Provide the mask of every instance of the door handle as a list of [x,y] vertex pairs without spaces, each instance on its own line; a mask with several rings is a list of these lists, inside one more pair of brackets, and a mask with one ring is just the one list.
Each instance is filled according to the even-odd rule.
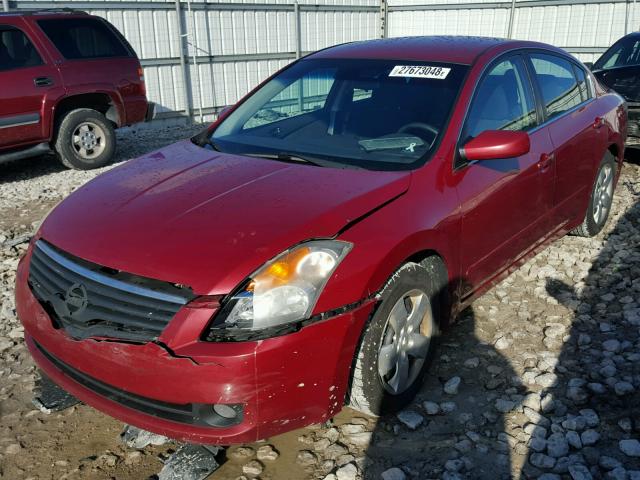
[[598,129],[602,127],[603,126],[605,122],[603,117],[596,117],[592,125],[592,126],[594,129]]
[[49,86],[53,85],[53,80],[49,77],[37,77],[32,81],[34,81],[34,85],[37,87],[42,87]]
[[537,164],[538,168],[541,172],[543,172],[547,171],[555,159],[555,156],[552,152],[551,154],[544,153],[540,156],[540,160]]

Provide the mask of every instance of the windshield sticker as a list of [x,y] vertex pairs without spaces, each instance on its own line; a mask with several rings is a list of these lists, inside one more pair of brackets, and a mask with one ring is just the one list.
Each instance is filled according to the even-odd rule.
[[451,69],[445,67],[425,66],[396,65],[389,74],[389,77],[407,77],[418,78],[441,79],[441,80],[446,78]]

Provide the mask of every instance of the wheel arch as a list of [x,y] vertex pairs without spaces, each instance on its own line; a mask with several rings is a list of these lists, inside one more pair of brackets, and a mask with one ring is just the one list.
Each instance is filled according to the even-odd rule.
[[440,327],[442,327],[449,323],[451,310],[452,293],[455,288],[450,282],[449,269],[444,257],[437,251],[433,249],[426,249],[417,252],[406,259],[401,265],[411,262],[417,263],[425,267],[432,273],[438,289],[439,311],[436,319]]
[[[451,312],[456,300],[457,284],[455,249],[451,242],[446,242],[445,235],[438,235],[431,231],[425,231],[414,235],[399,244],[381,260],[369,278],[367,291],[373,293],[382,291],[392,276],[404,265],[409,262],[414,262],[430,268],[437,266],[432,272],[437,275],[441,314],[439,320],[440,326],[446,326],[450,321]],[[431,263],[430,259],[436,261]]]
[[95,110],[103,114],[116,128],[122,124],[124,120],[118,101],[113,98],[109,93],[103,92],[92,92],[88,93],[78,93],[64,97],[58,101],[54,108],[54,124],[53,141],[57,135],[57,130],[64,116],[71,111],[82,108],[87,108]]
[[607,147],[607,151],[613,155],[616,160],[616,162],[621,163],[623,160],[623,155],[619,147],[615,142],[611,142]]
[[607,147],[607,151],[613,155],[616,163],[617,164],[616,179],[615,178],[616,184],[622,169],[624,158],[624,153],[625,151],[623,143],[621,147],[617,142],[611,142]]
[[[431,248],[425,248],[417,251],[407,256],[396,266],[376,292],[378,294],[384,290],[386,286],[393,277],[402,267],[408,263],[416,263],[421,265],[433,273],[436,277],[436,284],[438,286],[438,293],[440,314],[435,317],[439,328],[445,326],[449,321],[449,316],[451,311],[452,287],[447,263],[444,257],[438,250]],[[344,404],[349,405],[352,399],[356,370],[356,366],[360,349],[368,327],[378,309],[380,302],[378,301],[372,310],[367,320],[362,327],[355,345],[355,351],[350,365],[347,386],[345,390]]]

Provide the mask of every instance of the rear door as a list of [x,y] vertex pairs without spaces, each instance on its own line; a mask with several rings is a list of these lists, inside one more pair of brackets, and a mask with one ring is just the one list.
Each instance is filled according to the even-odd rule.
[[48,126],[43,124],[43,107],[46,97],[54,90],[62,88],[58,71],[36,46],[22,25],[9,24],[0,20],[0,150],[36,143],[47,139],[49,131]]
[[511,264],[548,232],[549,214],[553,199],[553,164],[545,161],[545,156],[553,150],[547,130],[539,127],[540,113],[536,106],[531,82],[523,58],[518,54],[495,62],[480,81],[476,89],[463,129],[461,145],[486,130],[520,130],[529,132],[531,144],[530,152],[518,158],[496,159],[466,163],[459,160],[455,176],[463,214],[461,244],[463,297],[487,284],[495,275]]
[[139,61],[135,53],[119,32],[110,24],[102,19],[86,15],[78,16],[51,17],[38,19],[36,23],[55,47],[56,59],[70,95],[75,93],[96,92],[108,93],[117,91],[120,98],[112,99],[125,105],[124,111],[118,113],[128,116],[120,119],[122,124],[143,120],[147,106],[144,83]]
[[604,124],[586,81],[586,76],[582,67],[566,58],[547,53],[534,52],[529,56],[543,106],[546,124],[554,147],[555,177],[554,211],[554,223],[559,225],[584,214],[593,179],[594,169],[600,161],[605,141],[605,129],[601,128]]

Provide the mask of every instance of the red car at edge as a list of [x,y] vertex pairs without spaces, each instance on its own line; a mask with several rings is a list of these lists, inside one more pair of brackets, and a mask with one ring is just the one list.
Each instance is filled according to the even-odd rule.
[[471,301],[549,242],[571,231],[586,236],[598,234],[607,220],[624,153],[626,110],[622,97],[603,88],[579,61],[558,48],[539,43],[467,37],[414,37],[345,44],[311,54],[275,74],[228,111],[205,132],[117,167],[83,186],[54,209],[41,225],[18,269],[16,299],[29,350],[40,367],[52,380],[87,404],[135,426],[185,441],[225,445],[250,442],[333,417],[345,404],[374,416],[399,410],[418,392],[439,332]]

